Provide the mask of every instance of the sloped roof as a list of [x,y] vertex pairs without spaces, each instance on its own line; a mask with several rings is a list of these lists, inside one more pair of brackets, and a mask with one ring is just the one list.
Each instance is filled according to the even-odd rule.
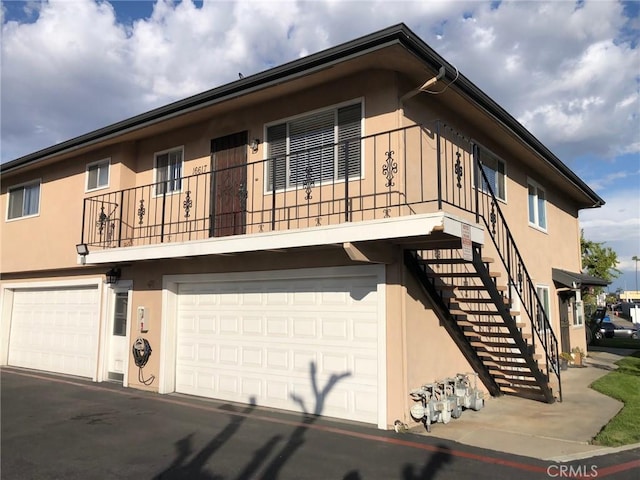
[[596,286],[606,286],[612,283],[601,278],[592,276],[587,274],[572,272],[560,269],[552,268],[552,275],[553,281],[559,284],[573,289]]
[[155,122],[159,122],[212,104],[295,78],[303,74],[338,63],[345,62],[355,57],[365,55],[379,48],[400,44],[435,72],[445,66],[445,80],[456,81],[451,87],[465,95],[487,114],[527,145],[550,165],[556,173],[575,186],[591,202],[590,206],[602,206],[605,202],[597,194],[511,115],[438,54],[405,25],[401,23],[337,46],[204,92],[113,124],[0,165],[0,173],[7,173],[69,151],[98,142]]

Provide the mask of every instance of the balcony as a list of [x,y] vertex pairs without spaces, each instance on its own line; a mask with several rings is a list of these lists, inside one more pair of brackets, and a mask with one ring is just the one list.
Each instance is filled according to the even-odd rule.
[[[87,243],[92,253],[103,250],[182,243],[218,238],[254,235],[357,223],[386,222],[411,216],[434,214],[443,210],[443,205],[452,206],[455,214],[466,212],[475,215],[480,201],[487,201],[487,195],[474,188],[474,144],[447,126],[437,123],[429,127],[417,125],[334,144],[324,145],[278,157],[252,162],[226,158],[220,159],[224,167],[210,172],[93,196],[85,199],[83,211],[82,243]],[[475,238],[482,244],[482,235]]]
[[[439,121],[431,125],[417,125],[327,145],[323,145],[255,162],[246,162],[246,144],[239,144],[235,149],[214,154],[214,171],[89,197],[84,200],[82,242],[89,246],[88,263],[109,263],[270,250],[329,245],[345,249],[352,259],[360,260],[358,246],[369,241],[390,241],[404,248],[405,262],[439,308],[440,315],[469,357],[491,377],[490,367],[506,362],[498,374],[508,389],[531,395],[533,390],[547,401],[555,399],[548,380],[555,375],[560,390],[557,341],[493,189],[499,190],[497,157],[477,143]],[[445,290],[465,287],[484,293],[475,302],[489,302],[498,309],[481,312],[470,306],[466,312],[446,302]],[[509,334],[516,341],[502,346],[499,341],[489,341],[482,316],[491,316],[492,336]],[[499,273],[491,272],[481,253],[486,236],[490,239],[489,254],[499,259]],[[460,254],[461,239],[467,227],[473,247],[472,259]],[[463,271],[443,273],[449,263],[461,263]],[[506,307],[513,304],[515,294],[522,306],[518,314]],[[543,364],[537,364],[536,344],[543,353]],[[527,320],[525,331],[515,317],[522,314]],[[448,277],[461,277],[463,283],[447,282]],[[480,279],[474,286],[468,283],[469,277]],[[431,268],[434,259],[440,262],[435,270]],[[449,248],[451,259],[441,256]],[[499,286],[496,277],[506,274]],[[515,372],[504,370],[515,366]]]

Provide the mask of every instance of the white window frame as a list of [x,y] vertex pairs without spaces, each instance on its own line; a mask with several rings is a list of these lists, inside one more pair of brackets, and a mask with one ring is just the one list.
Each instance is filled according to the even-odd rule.
[[[92,192],[98,190],[109,188],[110,182],[111,160],[110,158],[106,158],[94,162],[88,163],[86,167],[85,178],[85,192]],[[90,174],[90,170],[94,167],[98,167],[98,173],[96,179],[96,187],[90,187],[89,184]],[[102,185],[99,184],[100,172],[100,167],[104,166],[105,164],[107,168],[107,175],[106,184]]]
[[[552,325],[551,306],[552,308],[551,301],[551,290],[549,285],[543,284],[536,284],[535,289],[536,287],[536,293],[541,303],[541,305],[546,314],[546,316],[550,326]],[[541,295],[541,291],[545,291],[547,296]],[[544,304],[546,299],[546,305]]]
[[[544,232],[547,232],[548,228],[548,213],[547,202],[548,204],[546,189],[537,182],[531,179],[527,179],[527,213],[529,226]],[[540,224],[540,191],[544,194],[543,204],[544,212],[544,226]],[[530,211],[531,206],[530,204],[532,196],[530,192],[531,187],[535,189],[535,195],[533,195],[533,212]],[[534,217],[532,222],[531,216],[532,212]]]
[[[265,139],[264,158],[264,179],[263,186],[265,195],[273,192],[268,188],[270,180],[268,173],[269,169],[269,141],[267,133],[270,127],[287,123],[286,149],[287,165],[286,167],[285,188],[275,188],[275,192],[291,191],[304,188],[303,185],[290,184],[290,176],[289,151],[290,145],[289,128],[288,124],[299,119],[331,111],[335,112],[336,116],[338,109],[360,104],[360,138],[365,137],[365,101],[363,96],[358,98],[312,110],[264,124],[263,133],[263,138]],[[365,178],[365,161],[364,142],[360,141],[360,174],[357,176],[349,177],[349,180],[359,180]],[[334,125],[334,140],[338,135],[338,127],[337,122]],[[335,178],[332,183],[340,183],[344,182],[344,178]],[[337,163],[337,148],[334,154],[334,158]],[[314,184],[319,187],[323,182]]]
[[[7,188],[6,214],[5,216],[6,222],[10,222],[24,219],[36,217],[40,215],[40,209],[42,193],[42,183],[41,179],[38,179],[11,186]],[[13,218],[9,218],[11,202],[11,193],[19,189],[25,189],[36,184],[38,187],[38,200],[37,205],[36,212],[32,214],[24,215],[25,214]],[[24,199],[23,201],[23,213],[24,211]]]
[[576,300],[573,305],[574,307],[573,323],[572,326],[575,327],[584,327],[584,305],[582,300]]
[[[490,169],[496,171],[496,181],[499,181],[499,174],[502,175],[503,189],[503,197],[500,196],[495,185],[491,185],[495,197],[502,202],[507,203],[507,163],[501,158],[483,148],[480,148],[480,158],[482,166],[485,167],[484,158],[488,157],[493,160],[502,165],[503,169],[502,174],[497,170]],[[478,170],[475,175],[481,178],[475,179],[476,188],[478,188],[478,184],[482,184],[479,188],[482,193],[490,194],[484,185],[483,178],[480,172]]]
[[[163,196],[163,194],[170,195],[182,193],[184,174],[184,146],[178,146],[161,151],[159,151],[154,153],[154,197]],[[180,151],[181,162],[180,163],[180,178],[167,178],[167,184],[170,182],[175,182],[179,181],[179,188],[169,190],[168,188],[165,194],[164,192],[158,188],[159,184],[162,180],[159,179],[158,157],[165,154],[169,155],[171,153]]]

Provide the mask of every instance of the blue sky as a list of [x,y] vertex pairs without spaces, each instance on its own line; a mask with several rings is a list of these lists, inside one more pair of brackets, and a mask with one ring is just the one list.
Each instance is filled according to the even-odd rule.
[[402,21],[522,123],[607,201],[604,208],[583,211],[579,217],[587,238],[605,243],[617,252],[624,275],[609,288],[635,289],[635,263],[630,259],[640,251],[640,2],[591,1],[479,2],[447,1],[297,1],[141,1],[49,0],[2,2],[2,162],[8,161],[134,115],[237,79],[238,72],[249,75]]

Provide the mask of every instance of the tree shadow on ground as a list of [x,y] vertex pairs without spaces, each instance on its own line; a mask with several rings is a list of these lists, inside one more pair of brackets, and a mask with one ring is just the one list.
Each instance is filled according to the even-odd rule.
[[270,463],[264,471],[262,479],[269,480],[277,478],[280,471],[285,464],[305,442],[305,435],[310,426],[316,422],[324,410],[326,399],[331,391],[339,381],[351,375],[350,371],[339,374],[332,374],[327,383],[322,389],[318,389],[317,372],[317,368],[315,362],[310,363],[310,376],[313,392],[315,404],[312,411],[308,410],[303,398],[295,394],[291,394],[292,400],[300,405],[303,412],[303,419],[302,424],[293,431],[286,443],[275,458]]
[[[330,392],[339,381],[351,375],[350,371],[331,375],[326,385],[320,389],[318,385],[316,362],[310,362],[310,378],[312,389],[314,405],[312,409],[307,409],[304,398],[291,393],[291,399],[301,407],[303,414],[302,422],[289,436],[287,441],[275,455],[271,455],[284,437],[275,435],[265,442],[263,446],[255,451],[252,458],[235,478],[237,480],[246,480],[254,478],[267,479],[273,479],[277,478],[282,468],[305,442],[305,434],[311,424],[316,422],[324,410],[326,400]],[[162,480],[193,479],[198,480],[224,480],[223,476],[217,475],[207,470],[207,463],[221,447],[231,439],[238,431],[244,422],[255,409],[255,398],[251,398],[250,405],[239,411],[235,411],[234,407],[229,405],[224,407],[230,410],[230,420],[226,427],[212,439],[193,457],[193,433],[175,442],[176,455],[171,465],[153,479]],[[265,463],[270,457],[274,458],[263,467]],[[360,476],[344,478],[355,480]]]
[[[249,414],[255,409],[255,401],[252,397],[249,406],[240,411],[240,415],[230,414],[230,420],[226,427],[217,435],[206,444],[193,458],[188,459],[193,453],[192,440],[194,435],[193,433],[175,442],[176,456],[171,465],[165,470],[153,478],[159,480],[187,479],[206,480],[223,480],[223,477],[214,474],[206,470],[206,463],[216,452],[220,448],[236,433]],[[233,407],[227,406],[233,412]]]

